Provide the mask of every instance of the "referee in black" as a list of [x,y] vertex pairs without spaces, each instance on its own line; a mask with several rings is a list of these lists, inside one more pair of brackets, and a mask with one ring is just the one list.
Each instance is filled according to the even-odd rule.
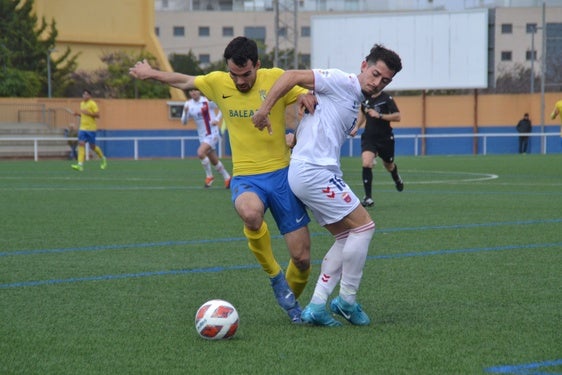
[[395,153],[395,141],[391,122],[398,122],[402,119],[399,110],[393,98],[385,92],[381,91],[363,102],[361,106],[361,113],[359,117],[359,127],[365,126],[365,130],[361,136],[362,177],[365,194],[362,204],[365,208],[375,205],[372,196],[372,186],[373,176],[372,169],[376,162],[375,158],[378,156],[382,159],[385,169],[390,173],[395,184],[396,189],[400,192],[404,189],[404,184],[398,172],[398,168],[394,161]]

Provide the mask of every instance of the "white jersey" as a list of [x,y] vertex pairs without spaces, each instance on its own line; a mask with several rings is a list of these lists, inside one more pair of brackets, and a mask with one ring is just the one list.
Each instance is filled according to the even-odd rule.
[[298,126],[296,134],[297,143],[293,150],[288,175],[288,179],[291,189],[295,194],[312,212],[318,222],[322,226],[340,221],[360,204],[359,199],[345,182],[340,167],[340,150],[350,132],[355,126],[361,102],[364,98],[356,74],[348,74],[336,69],[328,70],[314,70],[315,85],[314,89],[318,104],[314,113],[305,115]]
[[213,124],[215,121],[219,126],[221,121],[221,115],[219,111],[217,114],[218,108],[214,102],[210,101],[205,97],[201,96],[199,100],[190,99],[185,102],[184,109],[181,120],[183,124],[186,124],[189,118],[193,118],[196,124],[199,138],[201,142],[209,137],[218,139],[220,127]]
[[355,126],[361,103],[364,98],[356,75],[347,73],[337,69],[329,69],[325,70],[313,69],[315,84],[314,91],[318,102],[314,115],[306,114],[301,121],[296,132],[297,143],[292,152],[291,158],[322,166],[339,166],[340,152],[342,146],[350,132]]

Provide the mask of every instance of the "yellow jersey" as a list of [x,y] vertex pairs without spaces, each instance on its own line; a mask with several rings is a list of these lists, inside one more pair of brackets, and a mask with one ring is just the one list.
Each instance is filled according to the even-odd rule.
[[[87,131],[96,131],[97,127],[96,118],[81,113],[80,120],[80,130]],[[91,99],[80,102],[80,108],[82,112],[84,110],[90,113],[98,113],[99,111],[98,107],[96,102]]]
[[[555,109],[559,110],[558,111],[558,116],[561,123],[562,125],[562,100],[560,100],[555,103]],[[562,138],[562,126],[561,124],[561,128],[560,132]],[[554,109],[553,112],[554,114]]]
[[233,166],[233,175],[249,175],[265,173],[275,171],[288,166],[290,159],[290,151],[285,142],[285,107],[296,102],[298,95],[308,93],[306,89],[296,86],[289,91],[286,95],[279,99],[270,112],[270,120],[272,127],[272,134],[268,133],[267,128],[262,131],[255,128],[251,119],[255,112],[261,105],[271,87],[284,71],[278,68],[258,69],[255,83],[249,92],[239,92],[228,72],[213,72],[195,78],[195,86],[210,100],[216,103],[221,111],[229,133]]

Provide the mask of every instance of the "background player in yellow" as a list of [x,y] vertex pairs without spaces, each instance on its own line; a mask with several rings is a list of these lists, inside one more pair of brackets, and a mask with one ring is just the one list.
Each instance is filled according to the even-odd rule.
[[[558,100],[555,104],[554,108],[551,114],[551,119],[555,119],[558,115],[562,124],[562,100]],[[561,126],[560,134],[561,138],[561,145],[562,143],[562,125]]]
[[106,169],[107,165],[106,159],[100,147],[95,144],[96,140],[97,124],[96,119],[100,117],[98,105],[92,98],[92,94],[88,89],[84,89],[82,96],[83,100],[80,104],[80,111],[75,113],[75,115],[80,117],[80,125],[78,135],[78,163],[72,165],[72,168],[78,171],[83,171],[85,156],[85,144],[88,143],[91,149],[98,155],[101,160],[100,169]]
[[[260,68],[257,45],[254,41],[244,37],[236,37],[225,47],[224,56],[229,72],[216,71],[205,75],[193,76],[172,72],[164,72],[153,69],[146,61],[138,62],[130,70],[130,74],[139,79],[153,79],[183,90],[197,88],[210,100],[216,103],[221,111],[229,133],[232,152],[233,174],[230,188],[235,209],[244,223],[244,234],[248,241],[248,245],[265,272],[269,275],[272,288],[279,304],[287,313],[293,322],[301,322],[301,310],[297,300],[307,283],[310,271],[310,238],[307,226],[310,220],[305,208],[290,190],[287,179],[290,151],[285,142],[285,110],[288,105],[295,103],[300,95],[306,94],[307,90],[297,87],[292,89],[278,101],[269,113],[272,126],[271,131],[261,131],[255,128],[251,119],[278,77],[283,74],[283,70],[277,68],[267,69]],[[285,275],[273,254],[269,229],[264,219],[264,214],[269,208],[289,250],[291,258]]]

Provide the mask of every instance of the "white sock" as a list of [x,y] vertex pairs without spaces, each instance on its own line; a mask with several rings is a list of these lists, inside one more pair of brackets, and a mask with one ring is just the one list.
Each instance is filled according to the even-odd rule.
[[360,284],[367,255],[369,249],[369,245],[375,231],[375,225],[373,221],[350,231],[342,251],[343,266],[342,264],[342,275],[340,287],[340,297],[345,301],[351,304],[355,303],[356,299],[356,295]]
[[328,298],[333,291],[340,280],[342,269],[342,251],[345,245],[348,233],[347,231],[336,236],[336,240],[324,257],[321,267],[321,272],[316,284],[316,286],[310,303],[319,304],[325,304]]
[[215,169],[220,173],[221,173],[224,179],[226,180],[231,177],[224,167],[221,161],[219,160],[217,164],[215,165]]
[[212,177],[212,174],[210,162],[207,156],[203,159],[201,159],[201,163],[203,167],[206,174],[206,177]]

